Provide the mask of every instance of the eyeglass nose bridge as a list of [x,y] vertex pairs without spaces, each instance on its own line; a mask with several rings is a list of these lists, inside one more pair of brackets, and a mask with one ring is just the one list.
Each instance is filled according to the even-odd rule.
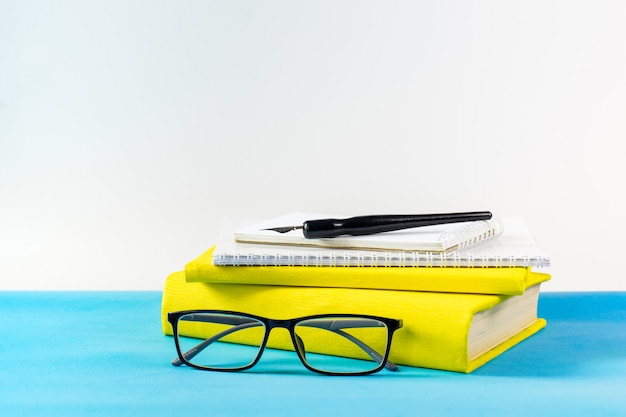
[[[296,325],[294,320],[286,319],[267,319],[266,326],[267,324],[267,338],[269,339],[271,333],[273,329],[277,329],[278,328],[287,330],[290,334],[293,340],[294,336],[296,339],[299,338],[295,334],[295,329]],[[302,349],[302,346],[297,346]],[[298,343],[297,340],[294,342]]]
[[296,324],[294,320],[284,319],[286,320],[276,319],[268,319],[267,322],[268,329],[266,338],[269,339],[271,331],[276,328],[280,328],[284,329],[288,331],[290,335],[295,348],[303,363],[307,366],[304,360],[306,355],[306,351],[303,340],[295,333],[295,328]]
[[267,321],[270,329],[279,328],[287,329],[288,330],[292,330],[294,327],[293,320],[288,320],[290,319],[282,320],[272,319]]
[[287,319],[283,320],[279,319],[267,319],[267,330],[266,341],[269,339],[271,331],[276,328],[280,328],[284,329],[288,331],[290,335],[295,348],[296,352],[300,358],[301,362],[307,367],[309,367],[305,360],[306,356],[306,351],[304,343],[300,336],[295,333],[296,321]]

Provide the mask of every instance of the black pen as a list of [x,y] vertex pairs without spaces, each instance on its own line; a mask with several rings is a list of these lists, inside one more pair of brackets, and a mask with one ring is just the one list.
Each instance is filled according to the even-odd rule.
[[378,215],[360,216],[343,219],[327,219],[307,220],[301,225],[269,228],[263,230],[270,230],[280,233],[284,233],[294,230],[302,229],[305,238],[311,239],[320,238],[331,238],[343,235],[359,236],[425,226],[472,221],[488,220],[492,218],[492,213],[487,211],[479,212],[448,213],[436,214],[408,215]]

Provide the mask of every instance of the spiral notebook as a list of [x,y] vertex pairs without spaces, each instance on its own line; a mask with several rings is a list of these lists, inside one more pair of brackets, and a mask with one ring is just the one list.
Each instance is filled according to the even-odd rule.
[[[250,236],[249,232],[267,227],[282,226],[293,223],[279,223],[286,219],[282,218],[278,222],[274,221],[256,224],[252,227],[234,228],[232,221],[225,223],[224,232],[213,253],[213,264],[219,266],[338,266],[393,267],[536,267],[540,268],[550,266],[550,258],[536,243],[522,218],[513,218],[485,221],[493,226],[491,234],[487,237],[484,230],[473,239],[457,237],[457,249],[450,251],[434,251],[410,249],[394,249],[384,248],[376,250],[372,249],[315,246],[294,244],[287,244],[278,240],[285,237],[272,236],[272,241],[264,243],[253,243],[236,240],[235,237],[246,240]],[[366,238],[389,239],[382,235],[399,234],[405,240],[411,235],[410,231],[398,231],[369,236],[344,238],[352,242],[356,238]],[[448,229],[448,233],[463,226],[466,232],[473,227],[465,223],[437,226],[439,235],[447,233],[439,228]],[[339,241],[331,244],[340,245]]]

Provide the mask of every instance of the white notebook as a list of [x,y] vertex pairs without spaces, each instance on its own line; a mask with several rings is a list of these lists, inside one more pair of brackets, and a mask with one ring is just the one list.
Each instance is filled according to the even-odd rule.
[[237,242],[268,244],[276,244],[292,246],[309,246],[329,248],[379,250],[413,251],[428,252],[447,252],[475,245],[498,235],[502,232],[502,223],[497,219],[426,226],[361,236],[341,236],[333,238],[311,239],[305,238],[301,229],[281,233],[266,229],[275,227],[301,225],[307,220],[331,218],[343,218],[343,216],[337,216],[309,213],[293,213],[267,221],[253,224],[235,231],[234,235]]
[[[440,252],[408,250],[390,250],[352,249],[296,245],[245,243],[234,239],[236,229],[241,235],[249,228],[235,229],[232,222],[225,223],[224,232],[213,253],[213,264],[219,266],[354,266],[377,267],[535,267],[540,268],[550,266],[550,258],[535,242],[523,219],[517,218],[508,218],[498,222],[501,233],[490,239],[481,241],[450,252]],[[273,224],[278,227],[290,224]],[[351,240],[357,237],[346,237]]]

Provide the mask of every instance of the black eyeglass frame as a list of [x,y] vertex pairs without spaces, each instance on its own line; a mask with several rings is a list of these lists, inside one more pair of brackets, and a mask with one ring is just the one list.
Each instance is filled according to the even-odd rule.
[[[283,328],[288,330],[296,353],[302,364],[310,371],[326,375],[341,376],[351,376],[366,375],[378,372],[384,368],[393,371],[399,370],[397,366],[388,360],[391,348],[392,339],[395,331],[403,327],[402,320],[370,315],[354,314],[320,314],[288,319],[272,319],[252,314],[225,310],[186,310],[182,311],[169,312],[167,318],[172,327],[178,358],[171,362],[177,366],[182,364],[202,370],[225,372],[236,372],[250,369],[258,363],[266,347],[271,331],[275,328]],[[368,353],[377,357],[378,366],[370,370],[350,372],[334,372],[317,369],[309,365],[306,360],[295,331],[297,324],[306,320],[332,318],[359,318],[375,320],[384,323],[387,330],[387,345],[383,354],[370,348]],[[191,314],[221,314],[230,315],[253,319],[263,323],[265,330],[264,335],[255,359],[250,363],[241,367],[229,368],[216,368],[197,365],[189,361],[181,349],[178,331],[178,323],[180,318]]]

